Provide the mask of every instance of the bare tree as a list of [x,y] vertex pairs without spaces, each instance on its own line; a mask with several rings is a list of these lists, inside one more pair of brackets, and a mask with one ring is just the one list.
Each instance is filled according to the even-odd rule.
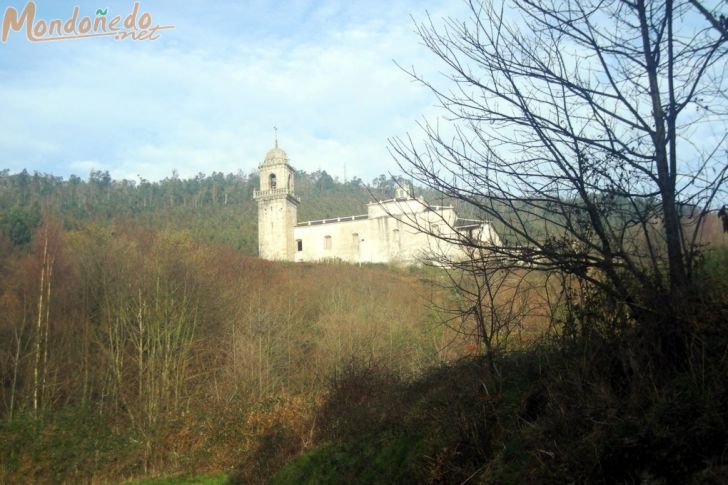
[[50,315],[53,275],[60,228],[55,224],[46,220],[38,233],[40,237],[39,243],[42,247],[40,264],[39,287],[34,341],[33,372],[33,411],[37,416],[48,403],[49,398],[48,379],[49,353],[49,336],[51,324]]
[[627,1],[517,0],[500,3],[468,1],[469,19],[437,22],[430,18],[416,26],[423,43],[448,67],[445,83],[426,79],[413,68],[406,71],[436,94],[448,123],[423,121],[424,144],[410,137],[391,140],[391,149],[401,168],[418,182],[472,205],[497,225],[503,244],[469,240],[470,244],[502,256],[501,260],[537,268],[561,270],[590,282],[634,306],[634,284],[651,289],[666,302],[679,301],[692,276],[702,218],[725,196],[724,185],[728,172],[726,55],[728,36],[710,20],[723,18],[696,1]]
[[448,290],[452,295],[441,303],[432,303],[437,313],[443,316],[443,323],[459,334],[475,340],[480,351],[485,357],[492,375],[498,376],[496,362],[498,355],[507,350],[509,340],[513,333],[522,331],[525,320],[532,311],[529,301],[529,294],[532,289],[528,277],[530,271],[518,268],[510,268],[498,261],[501,257],[480,249],[471,249],[467,257],[448,257],[441,253],[433,253],[427,262],[441,268],[444,282],[440,286]]

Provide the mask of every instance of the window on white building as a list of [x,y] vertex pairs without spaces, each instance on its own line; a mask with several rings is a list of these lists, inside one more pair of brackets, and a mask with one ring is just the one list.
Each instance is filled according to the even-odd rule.
[[352,236],[352,246],[355,253],[358,253],[360,246],[360,238],[358,233],[353,233]]
[[303,250],[303,244],[301,239],[298,239],[297,242],[297,251],[300,252]]
[[324,249],[327,250],[331,250],[332,248],[332,239],[330,235],[326,235],[324,238]]

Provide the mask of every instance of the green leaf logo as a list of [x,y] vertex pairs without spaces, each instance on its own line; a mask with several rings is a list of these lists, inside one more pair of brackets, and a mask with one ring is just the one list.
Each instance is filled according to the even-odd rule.
[[109,8],[101,10],[100,8],[96,10],[96,15],[98,15],[105,16],[107,13]]

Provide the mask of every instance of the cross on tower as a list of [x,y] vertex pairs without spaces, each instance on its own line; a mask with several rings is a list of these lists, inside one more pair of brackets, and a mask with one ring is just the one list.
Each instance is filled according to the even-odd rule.
[[274,129],[275,137],[275,147],[278,148],[278,143],[277,132],[278,130],[276,126],[274,126],[273,129]]

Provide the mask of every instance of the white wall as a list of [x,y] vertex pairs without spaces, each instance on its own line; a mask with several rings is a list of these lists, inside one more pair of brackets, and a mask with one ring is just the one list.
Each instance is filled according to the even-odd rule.
[[[358,220],[354,221],[333,222],[311,225],[297,226],[293,228],[294,247],[300,239],[303,245],[303,251],[295,251],[295,261],[317,261],[329,259],[338,259],[355,263],[360,261],[365,262],[369,261],[367,249],[367,244],[369,237],[369,229],[368,220]],[[365,239],[360,244],[360,248],[358,252],[354,241],[353,234],[358,234],[357,240]],[[331,236],[331,249],[325,249],[325,236]]]
[[[453,208],[446,208],[439,210],[424,210],[423,206],[419,204],[409,206],[417,212],[407,214],[401,211],[397,217],[387,216],[386,211],[374,205],[369,206],[370,218],[359,220],[342,220],[330,219],[325,222],[308,225],[304,222],[293,229],[294,247],[300,239],[303,246],[302,251],[295,251],[294,261],[320,261],[330,259],[337,259],[350,262],[391,263],[413,264],[430,255],[435,254],[454,259],[464,258],[466,254],[459,244],[449,243],[416,229],[418,227],[431,229],[437,225],[436,231],[447,237],[457,239],[459,235],[450,228],[457,218]],[[474,237],[487,241],[497,242],[497,237],[489,224],[484,223],[474,232]],[[326,236],[331,238],[331,248],[326,248]],[[379,217],[370,217],[377,213]],[[403,203],[398,207],[406,207]]]

